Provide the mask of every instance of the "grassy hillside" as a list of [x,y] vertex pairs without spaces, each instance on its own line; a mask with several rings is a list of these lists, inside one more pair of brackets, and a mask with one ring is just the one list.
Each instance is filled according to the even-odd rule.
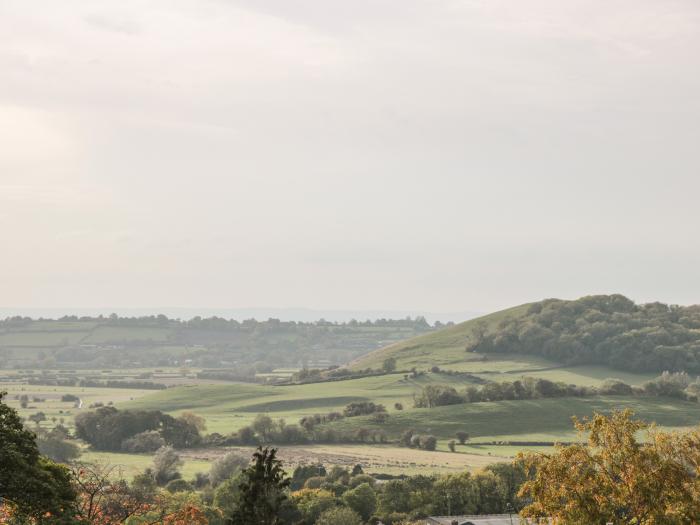
[[468,361],[478,360],[480,356],[468,356],[465,351],[466,345],[473,341],[475,329],[483,327],[488,333],[496,332],[500,323],[509,318],[518,318],[526,315],[529,305],[525,304],[461,323],[439,331],[419,336],[389,345],[359,358],[351,363],[350,367],[357,370],[368,368],[381,368],[383,361],[390,357],[397,358],[397,369],[410,369],[414,367],[422,369],[436,365],[452,369],[459,369],[454,366]]
[[637,304],[621,295],[586,296],[572,301],[549,299],[512,308],[442,330],[393,344],[357,359],[350,364],[353,369],[380,368],[386,358],[395,357],[399,369],[442,367],[454,370],[471,371],[490,359],[501,360],[505,354],[521,359],[539,358],[550,361],[553,366],[574,365],[600,366],[628,372],[657,375],[666,370],[700,374],[700,306],[684,307],[659,303]]

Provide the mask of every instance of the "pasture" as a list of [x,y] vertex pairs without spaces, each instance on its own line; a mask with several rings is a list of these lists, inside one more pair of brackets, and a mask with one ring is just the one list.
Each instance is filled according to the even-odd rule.
[[[338,430],[352,434],[361,428],[384,431],[390,440],[396,440],[409,428],[420,434],[434,434],[438,439],[437,452],[430,452],[372,443],[283,446],[281,454],[291,464],[318,462],[346,465],[360,463],[383,473],[446,472],[467,468],[474,469],[496,461],[507,461],[523,449],[546,450],[540,446],[497,445],[492,442],[546,442],[577,440],[571,424],[571,415],[585,416],[618,408],[632,408],[640,418],[656,422],[664,428],[681,429],[697,425],[700,421],[700,404],[662,398],[606,396],[470,403],[426,409],[413,408],[413,397],[428,383],[448,384],[460,391],[472,382],[469,376],[430,372],[413,377],[402,372],[348,380],[283,386],[195,380],[192,372],[177,368],[145,369],[90,371],[98,377],[130,379],[147,374],[156,382],[169,382],[173,387],[163,390],[32,385],[12,379],[14,371],[1,371],[0,389],[8,391],[7,402],[25,417],[42,410],[48,418],[41,425],[47,429],[61,421],[70,428],[75,415],[97,403],[113,404],[120,409],[157,409],[176,415],[190,410],[206,418],[207,432],[229,434],[251,423],[260,412],[295,424],[301,417],[341,410],[352,401],[371,401],[385,405],[390,416],[385,423],[376,423],[366,416],[354,417],[327,424]],[[462,369],[479,377],[499,381],[514,380],[524,375],[571,383],[595,385],[614,375],[635,385],[647,380],[648,375],[620,374],[604,367],[552,367],[549,361],[525,356],[502,356],[502,359],[466,361]],[[108,462],[122,467],[126,476],[131,476],[151,464],[152,456],[145,454],[102,453],[86,451],[82,460]],[[228,450],[220,448],[183,450],[185,478],[209,469],[211,461]],[[457,445],[456,453],[448,452],[448,444],[458,430],[468,432],[471,440],[465,445]],[[60,400],[65,393],[80,397],[82,408]],[[23,409],[18,405],[21,394],[29,397],[28,407]],[[241,454],[251,453],[249,449],[240,447]]]

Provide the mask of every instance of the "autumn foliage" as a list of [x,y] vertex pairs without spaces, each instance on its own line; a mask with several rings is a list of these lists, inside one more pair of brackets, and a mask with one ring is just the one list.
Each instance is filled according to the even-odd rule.
[[[597,414],[589,419],[579,420],[574,417],[574,424],[579,432],[588,434],[586,443],[557,448],[553,454],[528,453],[520,455],[519,459],[530,469],[531,479],[522,486],[519,496],[533,501],[522,510],[522,516],[533,518],[551,517],[555,524],[566,525],[624,524],[635,525],[668,525],[700,523],[700,432],[680,433],[666,433],[633,418],[633,413],[629,410],[615,412],[608,416]],[[637,439],[643,431],[644,439]]]

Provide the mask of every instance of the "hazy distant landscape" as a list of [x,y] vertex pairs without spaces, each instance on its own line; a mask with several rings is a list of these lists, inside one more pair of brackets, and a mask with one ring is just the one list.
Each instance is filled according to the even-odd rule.
[[537,1],[423,0],[99,0],[2,0],[0,9],[0,525],[700,525],[700,271],[700,176],[700,4],[699,0]]
[[[574,301],[547,300],[513,308],[452,326],[430,326],[423,319],[347,323],[292,323],[198,319],[185,322],[159,318],[65,318],[53,321],[10,318],[1,323],[0,339],[4,370],[0,371],[0,386],[9,392],[8,401],[24,418],[41,411],[46,418],[37,425],[48,430],[59,423],[74,432],[74,417],[106,405],[129,411],[159,411],[176,417],[188,412],[204,418],[206,429],[186,455],[188,473],[237,447],[251,446],[259,440],[294,449],[293,461],[358,461],[377,446],[382,458],[372,462],[377,470],[389,472],[450,471],[456,466],[478,468],[489,458],[502,461],[522,450],[537,450],[577,439],[569,418],[631,407],[640,418],[674,429],[692,428],[700,419],[700,384],[693,375],[673,374],[695,369],[700,349],[700,308],[636,304],[621,296],[596,296]],[[455,449],[459,456],[437,455],[415,463],[405,458],[407,432],[436,437],[435,450],[448,453],[459,431],[468,433],[469,441]],[[150,455],[125,455],[121,449],[98,450],[83,441],[85,458],[98,457],[133,469],[150,463]],[[286,422],[288,435],[240,437],[261,415]],[[347,417],[348,407],[368,403],[375,407]],[[642,343],[619,344],[643,333]],[[656,339],[653,347],[645,348],[651,333]],[[27,405],[19,406],[22,394],[30,399]]]

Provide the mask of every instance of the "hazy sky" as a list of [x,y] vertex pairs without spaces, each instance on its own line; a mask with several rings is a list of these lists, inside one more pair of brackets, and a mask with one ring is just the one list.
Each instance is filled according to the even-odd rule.
[[71,306],[304,307],[320,309],[484,311],[546,297],[573,297],[591,293],[620,292],[642,301],[657,299],[682,304],[700,302],[700,3],[696,0],[179,0],[1,0],[0,15],[0,306]]

